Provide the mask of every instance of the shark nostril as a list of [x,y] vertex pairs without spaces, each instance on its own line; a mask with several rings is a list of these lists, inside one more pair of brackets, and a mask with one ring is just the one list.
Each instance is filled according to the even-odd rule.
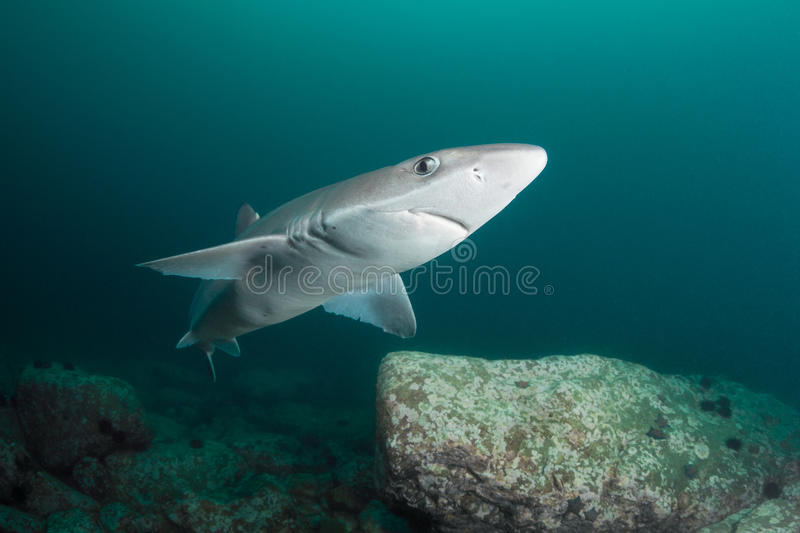
[[473,178],[477,181],[482,183],[484,180],[481,174],[477,173],[477,168],[476,171],[473,175]]

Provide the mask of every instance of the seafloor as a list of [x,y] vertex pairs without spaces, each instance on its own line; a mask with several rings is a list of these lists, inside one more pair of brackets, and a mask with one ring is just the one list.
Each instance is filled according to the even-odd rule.
[[296,371],[244,372],[229,387],[235,394],[209,394],[208,377],[165,362],[149,368],[146,377],[123,379],[96,374],[64,361],[36,361],[24,367],[0,401],[0,531],[19,532],[156,532],[295,531],[301,532],[504,531],[704,531],[710,533],[800,530],[800,413],[770,396],[753,392],[720,377],[664,376],[632,363],[590,355],[550,357],[523,361],[491,361],[475,358],[400,352],[385,357],[377,377],[376,409],[316,402],[312,393],[320,379]]

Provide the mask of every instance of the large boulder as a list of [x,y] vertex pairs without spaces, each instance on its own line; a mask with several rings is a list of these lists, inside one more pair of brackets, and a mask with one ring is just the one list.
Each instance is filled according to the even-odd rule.
[[426,514],[440,531],[694,531],[772,496],[776,485],[781,488],[800,477],[797,460],[800,447],[800,414],[769,395],[754,393],[731,381],[660,375],[637,364],[593,355],[553,356],[535,360],[486,360],[478,358],[434,355],[415,352],[389,353],[380,366],[377,389],[378,486],[387,500]]
[[41,363],[25,368],[17,382],[17,412],[29,451],[33,452],[42,466],[55,470],[68,469],[85,456],[103,457],[115,450],[128,448],[137,449],[147,447],[153,436],[145,422],[143,412],[134,390],[129,384],[117,378],[88,374],[69,366],[65,368],[61,365]]
[[800,531],[800,482],[795,482],[787,486],[783,487],[776,483],[772,488],[772,497],[755,506],[740,511],[720,522],[702,529],[699,533],[784,533]]

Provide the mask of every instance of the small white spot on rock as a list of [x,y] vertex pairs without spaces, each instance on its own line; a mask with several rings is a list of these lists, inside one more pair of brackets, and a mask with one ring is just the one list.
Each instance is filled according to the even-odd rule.
[[709,455],[710,451],[708,446],[704,443],[697,443],[694,448],[694,452],[697,457],[701,459],[707,459]]

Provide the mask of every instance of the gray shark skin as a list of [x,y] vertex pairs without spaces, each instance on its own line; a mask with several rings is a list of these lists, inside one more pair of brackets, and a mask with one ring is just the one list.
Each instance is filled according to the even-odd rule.
[[524,144],[497,144],[446,149],[422,155],[318,189],[286,203],[261,218],[247,203],[239,210],[235,240],[227,244],[140,264],[163,274],[202,278],[190,310],[190,329],[176,347],[196,346],[205,352],[210,363],[215,347],[238,357],[237,336],[293,318],[322,304],[327,311],[368,322],[401,337],[412,337],[416,331],[416,319],[399,274],[425,263],[457,245],[507,206],[542,171],[548,159],[543,148]]

